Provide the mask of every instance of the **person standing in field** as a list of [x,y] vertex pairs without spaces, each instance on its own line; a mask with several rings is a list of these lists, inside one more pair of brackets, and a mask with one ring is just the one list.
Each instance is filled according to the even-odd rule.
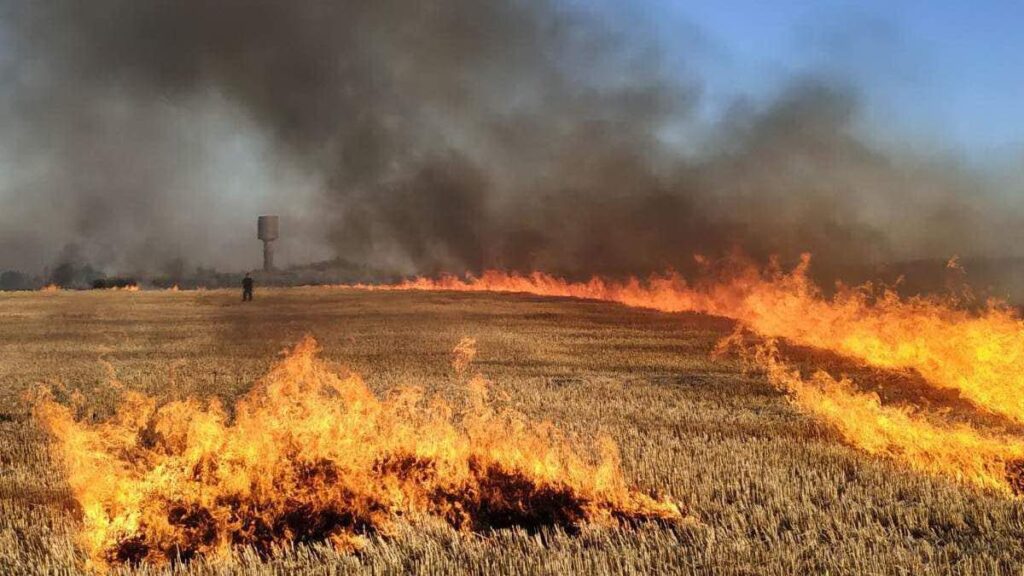
[[254,282],[252,278],[250,273],[246,273],[246,274],[242,282],[243,292],[243,301],[252,301],[253,295]]

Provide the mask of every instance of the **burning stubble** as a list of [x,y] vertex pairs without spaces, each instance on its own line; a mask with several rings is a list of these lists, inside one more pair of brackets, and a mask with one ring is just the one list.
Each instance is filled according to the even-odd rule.
[[[748,262],[724,263],[719,274],[691,284],[677,274],[617,282],[594,278],[587,282],[572,282],[546,274],[516,275],[493,271],[476,278],[417,278],[397,285],[364,289],[522,292],[541,295],[593,299],[670,312],[699,312],[732,318],[759,335],[834,352],[876,368],[916,371],[929,386],[956,391],[980,410],[993,412],[1017,423],[1024,423],[1024,402],[1018,392],[1024,384],[1019,364],[1024,355],[1024,324],[1015,308],[994,301],[973,309],[953,297],[902,297],[889,290],[868,286],[839,288],[835,295],[827,298],[808,277],[809,256],[799,266],[787,272],[777,266],[762,269]],[[836,380],[823,371],[806,380],[779,358],[769,345],[748,354],[773,385],[788,394],[801,409],[834,425],[848,441],[872,454],[888,455],[924,472],[944,474],[980,487],[1016,492],[1021,488],[1020,463],[1024,455],[1024,440],[1011,435],[986,433],[960,424],[936,425],[914,414],[912,409],[882,405],[876,396],[856,391],[848,380]]]
[[956,390],[981,407],[1024,423],[1024,400],[1019,393],[1023,377],[1018,367],[1024,356],[1024,324],[1015,308],[995,300],[973,310],[953,298],[943,296],[903,298],[889,289],[870,286],[839,287],[835,295],[828,297],[809,279],[810,257],[805,255],[800,265],[787,272],[777,265],[762,268],[744,259],[725,263],[691,284],[680,274],[655,275],[643,280],[613,281],[595,277],[586,282],[574,282],[543,273],[521,275],[490,271],[476,277],[419,278],[390,286],[359,286],[365,289],[523,292],[540,295],[594,299],[669,312],[698,312],[735,319],[759,334],[838,353],[881,368],[915,370],[934,386]]
[[[235,407],[232,415],[215,401],[205,406],[193,399],[158,406],[153,399],[130,392],[113,420],[96,424],[74,420],[71,410],[44,397],[34,409],[67,466],[68,480],[83,513],[80,541],[95,568],[143,562],[161,564],[200,556],[217,557],[244,545],[266,554],[288,544],[328,540],[341,550],[358,550],[371,534],[388,534],[398,520],[424,514],[439,517],[458,530],[479,532],[516,526],[531,530],[554,526],[573,532],[587,525],[616,526],[648,521],[679,522],[684,516],[678,505],[669,499],[648,496],[628,487],[620,469],[617,449],[609,440],[600,441],[597,462],[582,458],[569,440],[550,424],[530,422],[515,412],[493,410],[486,400],[486,383],[479,375],[468,380],[469,407],[459,412],[438,399],[424,398],[419,390],[405,389],[381,399],[372,394],[357,374],[337,374],[318,358],[316,341],[306,337]],[[468,348],[464,340],[456,355]]]
[[889,457],[921,472],[942,475],[982,488],[1020,495],[1024,490],[1024,437],[982,431],[969,425],[954,423],[933,423],[909,407],[882,405],[877,395],[858,391],[848,378],[836,379],[820,369],[808,379],[781,358],[774,342],[769,341],[740,351],[754,367],[764,371],[769,382],[785,393],[798,409],[833,426],[848,443],[870,454]]

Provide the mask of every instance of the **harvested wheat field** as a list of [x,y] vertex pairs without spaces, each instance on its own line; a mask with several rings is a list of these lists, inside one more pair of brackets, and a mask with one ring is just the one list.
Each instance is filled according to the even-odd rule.
[[[741,342],[722,353],[722,340],[743,341],[732,320],[692,313],[667,313],[597,301],[492,293],[295,288],[259,291],[255,303],[243,304],[234,291],[41,292],[0,294],[0,572],[5,574],[154,573],[214,574],[457,573],[1018,574],[1024,561],[1024,510],[1015,490],[1020,423],[950,391],[929,386],[913,371],[877,368],[828,352],[791,346],[749,348]],[[875,418],[893,430],[866,429],[881,445],[858,438],[852,417]],[[900,445],[905,428],[933,445]]]

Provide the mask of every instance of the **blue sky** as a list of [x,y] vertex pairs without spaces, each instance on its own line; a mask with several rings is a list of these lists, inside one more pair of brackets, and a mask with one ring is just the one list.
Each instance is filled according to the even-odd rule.
[[665,64],[677,75],[699,78],[703,95],[701,110],[710,118],[741,96],[766,102],[794,77],[811,74],[828,77],[854,86],[862,100],[864,123],[894,135],[943,150],[960,152],[980,160],[995,154],[1020,157],[1024,152],[1024,1],[945,2],[940,0],[880,1],[721,0],[717,1],[648,0],[626,3],[613,0],[579,0],[622,15],[623,10],[640,26],[652,26],[668,48]]

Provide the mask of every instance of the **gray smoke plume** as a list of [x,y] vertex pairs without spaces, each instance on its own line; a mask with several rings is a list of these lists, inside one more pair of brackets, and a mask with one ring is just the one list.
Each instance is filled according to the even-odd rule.
[[485,268],[536,269],[571,275],[644,273],[691,266],[694,253],[713,256],[739,249],[755,257],[809,253],[829,272],[899,259],[971,254],[1007,254],[1020,238],[1001,230],[1020,221],[987,189],[983,178],[944,159],[910,158],[884,152],[858,135],[856,91],[812,80],[797,81],[770,106],[736,106],[696,154],[682,152],[665,131],[685,125],[700,97],[700,88],[665,72],[656,43],[554,0],[307,0],[299,3],[276,0],[3,0],[0,125],[8,174],[1,189],[0,268],[51,264],[68,245],[97,266],[150,272],[182,260],[237,269],[252,264],[259,247],[252,237],[256,213],[281,212],[292,263],[334,257],[402,274],[475,271]]

